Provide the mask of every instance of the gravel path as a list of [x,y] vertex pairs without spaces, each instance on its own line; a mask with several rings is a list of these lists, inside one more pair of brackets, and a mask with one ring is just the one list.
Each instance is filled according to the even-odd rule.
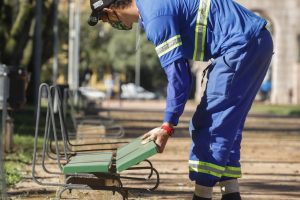
[[[270,116],[250,115],[247,120],[245,130],[243,134],[242,155],[241,159],[243,172],[243,177],[240,181],[241,185],[241,192],[244,200],[293,200],[300,199],[300,118],[282,118]],[[176,136],[170,139],[164,153],[156,155],[150,159],[155,167],[160,172],[161,183],[157,190],[151,193],[136,193],[130,194],[130,199],[191,199],[193,191],[193,183],[189,181],[187,164],[190,141],[187,130],[189,120],[191,116],[194,105],[189,103],[183,116],[180,124],[176,131]],[[164,105],[162,102],[123,102],[120,110],[118,101],[117,102],[104,103],[104,106],[113,110],[111,116],[116,119],[116,123],[122,124],[125,128],[127,140],[129,140],[140,135],[154,127],[159,126],[162,118],[161,111]],[[10,189],[11,199],[54,199],[56,188],[42,187],[32,182],[30,178],[31,168],[25,169],[27,178],[15,188]],[[78,192],[73,192],[72,195],[64,195],[69,199],[122,199],[119,195],[112,196],[111,192],[87,191],[82,191]],[[57,177],[52,177],[43,173],[40,168],[37,173],[46,180],[53,182],[57,181]],[[214,199],[220,199],[219,186],[214,187]],[[50,168],[56,168],[55,163],[50,164]]]

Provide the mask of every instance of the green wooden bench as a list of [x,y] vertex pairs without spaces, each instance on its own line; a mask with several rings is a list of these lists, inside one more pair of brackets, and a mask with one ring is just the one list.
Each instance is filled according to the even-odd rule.
[[[65,147],[67,143],[63,130],[61,130],[62,138],[61,142],[58,141],[58,134],[53,105],[53,99],[50,88],[47,84],[41,84],[39,91],[36,120],[36,124],[34,150],[32,166],[32,172],[33,180],[40,185],[49,186],[57,186],[62,188],[57,194],[59,199],[65,190],[70,190],[79,189],[106,190],[120,193],[124,199],[127,198],[128,191],[140,191],[142,192],[155,190],[159,184],[159,174],[150,161],[146,160],[157,153],[157,146],[152,140],[143,145],[141,138],[135,139],[129,143],[116,149],[115,151],[77,152],[68,152],[68,148]],[[65,176],[64,183],[59,183],[47,182],[40,180],[36,174],[37,144],[40,130],[40,118],[42,117],[41,110],[41,103],[42,93],[47,95],[48,100],[47,111],[45,118],[44,135],[42,157],[42,167],[44,171],[50,174],[61,175]],[[57,161],[58,171],[53,172],[48,169],[46,162],[47,156],[51,158],[55,157]],[[137,186],[125,186],[122,181],[123,179],[137,181],[144,181]],[[56,154],[51,157],[49,151],[50,146],[49,142],[51,137],[54,141]],[[141,178],[136,171],[131,175],[129,170],[143,170],[143,177],[146,169],[150,172],[147,177]],[[63,127],[62,111],[58,108],[60,127]],[[106,184],[106,180],[112,180],[118,184]],[[150,186],[146,188],[142,187],[146,185],[148,182]],[[62,144],[64,146],[63,151],[60,150]],[[128,169],[128,173],[122,173]]]
[[[157,152],[156,144],[152,141],[145,144],[141,144],[141,139],[136,139],[131,142],[118,149],[116,155],[110,152],[90,153],[78,155],[71,157],[67,164],[63,166],[63,174],[82,173],[98,173],[96,172],[103,173],[119,173],[143,161],[156,154]],[[114,164],[117,168],[113,168]]]

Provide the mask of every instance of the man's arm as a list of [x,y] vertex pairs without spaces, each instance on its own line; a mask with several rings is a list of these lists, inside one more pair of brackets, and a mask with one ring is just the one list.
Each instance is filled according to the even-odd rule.
[[168,81],[166,107],[164,117],[164,122],[168,122],[176,126],[178,123],[179,118],[182,114],[184,110],[185,105],[189,97],[192,84],[192,76],[189,64],[187,60],[183,58],[180,58],[168,66],[163,68],[167,76]]
[[190,93],[192,82],[192,77],[189,65],[187,59],[181,58],[163,68],[168,78],[167,96],[165,113],[162,126],[151,130],[143,136],[144,143],[150,140],[154,140],[158,147],[159,152],[162,153],[165,147],[167,142],[170,135],[166,129],[162,127],[163,126],[167,126],[171,128],[171,129],[178,124],[179,118],[182,114]]

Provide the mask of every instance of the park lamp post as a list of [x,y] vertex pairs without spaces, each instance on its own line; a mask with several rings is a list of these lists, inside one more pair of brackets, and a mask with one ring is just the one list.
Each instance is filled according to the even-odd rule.
[[68,82],[70,89],[74,90],[78,89],[79,85],[79,59],[80,39],[80,8],[81,0],[69,0],[69,40],[68,71]]
[[58,77],[58,56],[59,42],[59,38],[58,29],[59,31],[58,22],[58,8],[59,0],[53,0],[54,2],[54,23],[53,30],[54,36],[53,53],[54,51],[53,60],[53,73],[52,80],[55,84]]
[[140,26],[138,23],[136,30],[136,55],[135,72],[135,84],[136,86],[140,86],[140,76],[141,60],[141,50],[140,46],[141,34]]
[[6,131],[6,126],[7,108],[7,104],[9,85],[8,74],[7,67],[4,65],[0,65],[0,108],[1,112],[0,131],[0,199],[6,199],[6,181],[4,169],[4,140],[5,136],[4,135]]
[[[35,43],[34,62],[34,97],[35,105],[37,105],[38,97],[38,93],[40,82],[41,67],[42,61],[42,35],[41,24],[43,0],[36,0],[35,21],[36,19],[35,30]],[[36,114],[36,109],[35,112]]]

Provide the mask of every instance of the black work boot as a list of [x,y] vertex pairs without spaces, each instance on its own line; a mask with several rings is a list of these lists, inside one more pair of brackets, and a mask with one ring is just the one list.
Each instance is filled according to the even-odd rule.
[[222,199],[220,200],[242,200],[239,192],[235,192],[237,193],[231,193],[222,195]]
[[193,199],[191,200],[213,200],[211,198],[207,198],[199,197],[194,194]]

